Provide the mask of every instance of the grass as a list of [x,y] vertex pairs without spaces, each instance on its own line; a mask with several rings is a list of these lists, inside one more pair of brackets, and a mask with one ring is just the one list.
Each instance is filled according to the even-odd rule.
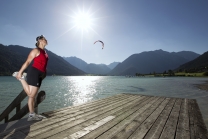
[[205,77],[204,74],[204,72],[198,73],[187,73],[182,72],[178,73],[175,73],[175,76],[182,76],[183,75],[188,76],[201,77]]
[[[173,77],[176,76],[189,77],[208,77],[208,76],[205,76],[204,73],[204,72],[197,73],[199,72],[195,73],[191,73],[179,72],[177,73],[173,73],[176,75],[172,75]],[[151,74],[147,74],[144,76],[153,77],[157,77],[170,76],[169,74],[154,74],[156,75]]]

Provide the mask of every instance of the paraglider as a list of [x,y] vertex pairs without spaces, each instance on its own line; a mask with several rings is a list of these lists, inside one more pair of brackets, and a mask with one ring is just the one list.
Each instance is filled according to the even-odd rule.
[[104,47],[104,43],[102,41],[98,40],[93,43],[95,44],[97,42],[101,42],[102,44],[102,50]]

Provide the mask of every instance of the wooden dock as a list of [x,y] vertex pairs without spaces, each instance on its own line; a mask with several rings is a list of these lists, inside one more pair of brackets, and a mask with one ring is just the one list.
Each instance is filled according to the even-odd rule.
[[28,122],[24,119],[0,125],[0,139],[5,138],[16,138],[20,139],[25,138],[40,139],[44,138],[63,139],[92,139],[96,138],[101,139],[163,139],[208,139],[208,133],[196,100],[190,99],[150,96],[131,94],[120,94],[110,97],[94,101],[76,106],[68,107],[49,112],[43,113],[47,118],[45,118],[41,121],[35,122]]

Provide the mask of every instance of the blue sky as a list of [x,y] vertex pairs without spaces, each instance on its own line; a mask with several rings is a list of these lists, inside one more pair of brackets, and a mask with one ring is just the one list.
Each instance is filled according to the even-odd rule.
[[[35,38],[41,34],[45,35],[49,43],[47,49],[60,56],[70,57],[71,56],[75,56],[82,59],[88,63],[105,64],[109,64],[115,61],[117,62],[121,62],[133,54],[145,51],[151,51],[161,49],[168,52],[191,51],[201,54],[207,51],[208,45],[208,0],[185,0],[181,1],[171,0],[93,0],[13,0],[0,0],[0,43],[7,45],[13,44],[31,48],[35,48]],[[92,44],[97,40],[102,40],[105,44],[103,51],[100,43]],[[81,15],[83,19],[78,20]],[[87,20],[87,23],[81,24]],[[88,26],[84,26],[88,23]]]

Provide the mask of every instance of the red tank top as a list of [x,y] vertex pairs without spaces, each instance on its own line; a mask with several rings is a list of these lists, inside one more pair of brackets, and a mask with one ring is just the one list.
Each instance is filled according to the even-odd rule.
[[45,50],[43,50],[39,48],[40,54],[36,57],[35,57],[33,61],[34,61],[33,65],[32,66],[43,72],[46,72],[46,68],[48,60],[48,56]]

